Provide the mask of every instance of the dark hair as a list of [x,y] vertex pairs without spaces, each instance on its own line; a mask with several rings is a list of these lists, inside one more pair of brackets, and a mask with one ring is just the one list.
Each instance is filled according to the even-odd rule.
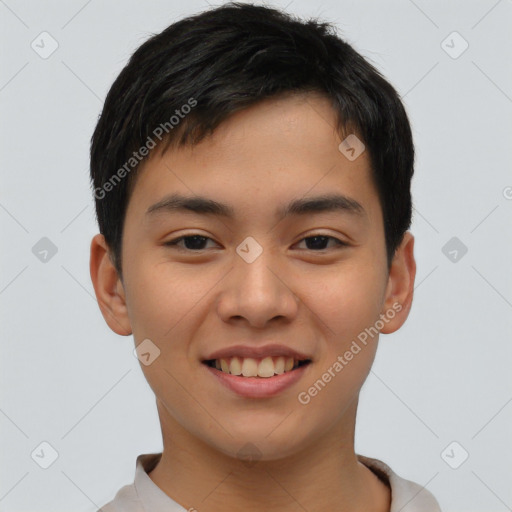
[[108,92],[101,115],[91,139],[91,176],[99,227],[109,247],[113,263],[122,279],[121,248],[125,214],[141,162],[154,147],[162,146],[164,152],[171,145],[178,147],[199,142],[232,114],[267,98],[296,93],[319,92],[329,99],[335,112],[339,133],[355,133],[364,143],[368,152],[383,215],[388,267],[411,222],[412,206],[410,187],[414,163],[414,147],[408,118],[397,92],[370,63],[339,37],[331,24],[313,19],[303,21],[277,9],[249,4],[229,3],[178,21],[158,34],[154,34],[137,49]]

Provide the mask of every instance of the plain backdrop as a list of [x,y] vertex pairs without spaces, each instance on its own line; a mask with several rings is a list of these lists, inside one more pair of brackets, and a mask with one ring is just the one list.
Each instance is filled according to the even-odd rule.
[[[512,245],[511,236],[512,206],[512,2],[508,0],[453,1],[397,0],[390,1],[288,0],[269,3],[301,16],[318,17],[337,23],[340,35],[377,66],[401,94],[413,126],[417,155],[413,190],[415,209],[412,231],[416,238],[417,277],[414,304],[408,321],[398,333],[382,336],[374,366],[362,390],[356,432],[356,452],[386,461],[399,475],[424,485],[437,497],[444,511],[476,511],[499,512],[512,509],[512,337]],[[0,400],[0,511],[11,512],[94,511],[113,497],[120,487],[133,481],[136,455],[161,450],[161,437],[154,397],[133,354],[133,337],[120,337],[109,330],[100,313],[89,276],[89,242],[97,230],[88,173],[88,144],[108,89],[133,52],[146,38],[185,16],[209,8],[205,0],[28,1],[2,0],[0,4],[1,61],[0,76],[0,221],[2,232],[0,258],[1,391]],[[47,469],[40,467],[56,458]]]

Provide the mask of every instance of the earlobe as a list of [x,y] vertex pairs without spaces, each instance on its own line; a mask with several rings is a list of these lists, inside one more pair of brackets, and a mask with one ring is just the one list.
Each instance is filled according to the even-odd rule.
[[409,314],[413,298],[416,269],[416,265],[414,255],[414,237],[408,230],[404,235],[402,242],[396,251],[390,269],[386,291],[385,299],[381,313],[381,318],[383,314],[386,320],[384,327],[379,331],[384,334],[388,334],[396,331],[403,325]]
[[101,312],[108,326],[116,333],[123,336],[127,336],[133,333],[130,324],[123,285],[109,255],[108,246],[102,234],[96,234],[91,241],[90,258],[90,273],[97,301]]

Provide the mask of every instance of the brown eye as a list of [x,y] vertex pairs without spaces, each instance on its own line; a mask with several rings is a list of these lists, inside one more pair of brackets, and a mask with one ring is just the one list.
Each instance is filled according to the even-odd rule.
[[309,236],[302,239],[300,243],[306,240],[306,249],[315,251],[328,249],[326,246],[330,240],[334,241],[334,247],[348,246],[348,244],[334,237],[326,235],[322,235],[318,234],[318,235]]
[[[180,249],[192,251],[200,251],[206,249],[204,246],[205,242],[209,240],[213,241],[211,238],[200,235],[186,235],[169,241],[164,244],[166,246],[175,246]],[[180,243],[183,242],[183,244]]]

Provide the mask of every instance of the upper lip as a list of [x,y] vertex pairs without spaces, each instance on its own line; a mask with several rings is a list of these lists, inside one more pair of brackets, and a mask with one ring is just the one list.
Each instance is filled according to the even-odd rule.
[[268,344],[270,345],[258,346],[258,347],[243,345],[235,345],[218,350],[212,353],[204,359],[205,361],[225,358],[224,359],[237,356],[244,358],[253,358],[258,359],[270,356],[276,356],[292,357],[296,360],[311,360],[312,358],[308,355],[286,346],[277,344]]

